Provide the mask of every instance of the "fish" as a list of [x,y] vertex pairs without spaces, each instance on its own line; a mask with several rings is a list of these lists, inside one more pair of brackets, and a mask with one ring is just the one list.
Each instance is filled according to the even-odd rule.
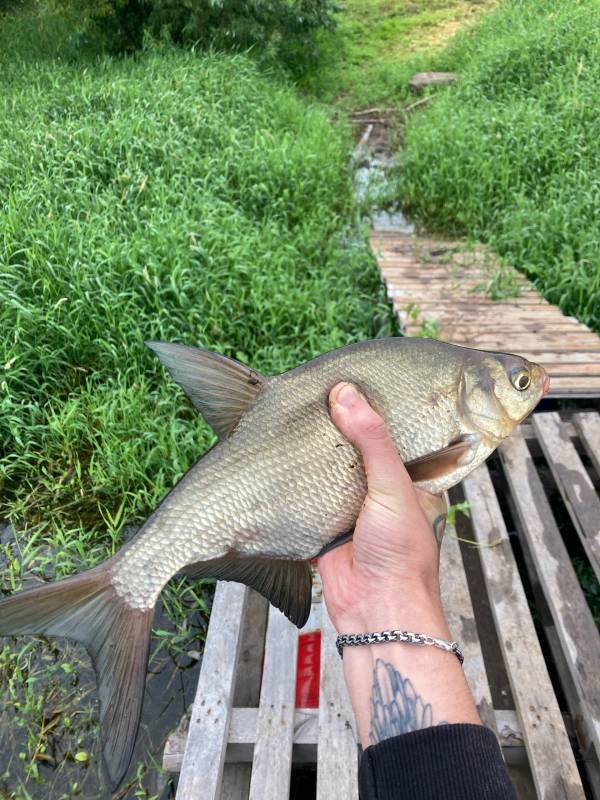
[[87,647],[96,671],[103,762],[113,791],[121,784],[130,762],[139,725],[155,605],[165,584],[177,573],[243,582],[263,595],[300,628],[305,624],[310,610],[312,581],[309,560],[351,536],[368,488],[360,454],[332,423],[327,397],[340,380],[354,383],[385,421],[398,451],[416,485],[434,495],[444,493],[482,463],[533,409],[550,384],[544,368],[517,355],[477,350],[425,338],[390,337],[356,343],[328,352],[284,373],[268,377],[235,360],[210,351],[175,343],[147,342],[217,435],[219,442],[201,457],[172,489],[133,538],[111,558],[90,570],[0,599],[0,636],[39,634],[72,638]]

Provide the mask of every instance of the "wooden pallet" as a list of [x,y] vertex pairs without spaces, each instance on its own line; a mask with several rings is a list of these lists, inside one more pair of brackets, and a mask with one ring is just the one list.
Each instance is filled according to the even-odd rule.
[[[442,595],[452,633],[464,646],[466,675],[483,721],[496,732],[509,765],[530,771],[532,786],[520,788],[518,797],[563,800],[600,799],[600,638],[566,550],[555,515],[557,509],[569,519],[596,574],[600,576],[600,500],[592,480],[600,477],[600,416],[597,412],[578,413],[569,422],[553,412],[538,414],[506,442],[490,465],[481,466],[465,480],[461,489],[471,505],[471,520],[462,519],[461,535],[478,543],[459,545],[454,528],[448,528],[441,552]],[[319,709],[294,709],[298,631],[277,611],[243,585],[220,583],[216,591],[196,698],[190,717],[168,740],[162,764],[169,771],[179,771],[178,800],[283,800],[288,797],[293,763],[308,763],[317,765],[317,800],[357,800],[358,753],[355,725],[334,643],[334,632],[321,599],[317,580],[311,620],[323,628]],[[494,708],[488,674],[507,678],[513,698],[509,708]],[[524,578],[533,589],[540,621],[535,629],[524,584],[509,538],[509,529],[523,554]],[[558,491],[551,492],[535,466],[543,456]],[[494,631],[486,631],[486,612],[490,609]],[[592,461],[596,475],[583,464],[582,453]],[[577,763],[586,777],[586,795]],[[561,708],[554,687],[560,684]]]
[[398,232],[377,230],[372,234],[371,243],[387,290],[406,335],[419,335],[427,324],[436,326],[438,337],[460,345],[520,354],[543,365],[551,376],[551,396],[600,397],[600,337],[574,318],[564,316],[557,307],[547,302],[517,270],[506,266],[503,271],[520,289],[520,296],[493,301],[485,291],[497,266],[490,254],[482,249],[469,252],[461,251],[455,243],[416,237]]

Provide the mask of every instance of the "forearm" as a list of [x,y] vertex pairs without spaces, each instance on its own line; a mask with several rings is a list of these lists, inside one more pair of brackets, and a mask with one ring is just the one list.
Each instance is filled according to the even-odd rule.
[[[344,647],[343,668],[356,718],[362,748],[396,735],[444,723],[481,723],[461,666],[455,654],[434,647],[395,642]],[[335,622],[340,633],[363,633],[394,629],[401,629],[449,640],[451,636],[438,597],[433,593],[415,588],[408,597],[368,604],[368,609],[353,612]]]

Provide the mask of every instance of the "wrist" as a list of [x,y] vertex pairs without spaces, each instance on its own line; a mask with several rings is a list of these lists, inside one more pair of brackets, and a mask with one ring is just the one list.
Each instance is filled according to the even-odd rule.
[[401,629],[446,638],[449,632],[440,598],[439,589],[432,589],[424,585],[413,585],[409,591],[405,589],[401,592],[374,592],[358,601],[349,608],[338,611],[331,619],[338,633],[353,633],[376,632],[389,629]]

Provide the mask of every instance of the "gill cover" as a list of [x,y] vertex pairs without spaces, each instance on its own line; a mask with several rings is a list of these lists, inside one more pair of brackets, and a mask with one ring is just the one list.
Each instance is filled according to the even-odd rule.
[[492,355],[477,362],[470,361],[463,367],[459,380],[457,405],[459,414],[463,422],[467,427],[474,428],[488,446],[495,448],[501,440],[508,436],[515,426],[515,421],[511,419],[496,394],[496,379],[493,373],[505,368]]

